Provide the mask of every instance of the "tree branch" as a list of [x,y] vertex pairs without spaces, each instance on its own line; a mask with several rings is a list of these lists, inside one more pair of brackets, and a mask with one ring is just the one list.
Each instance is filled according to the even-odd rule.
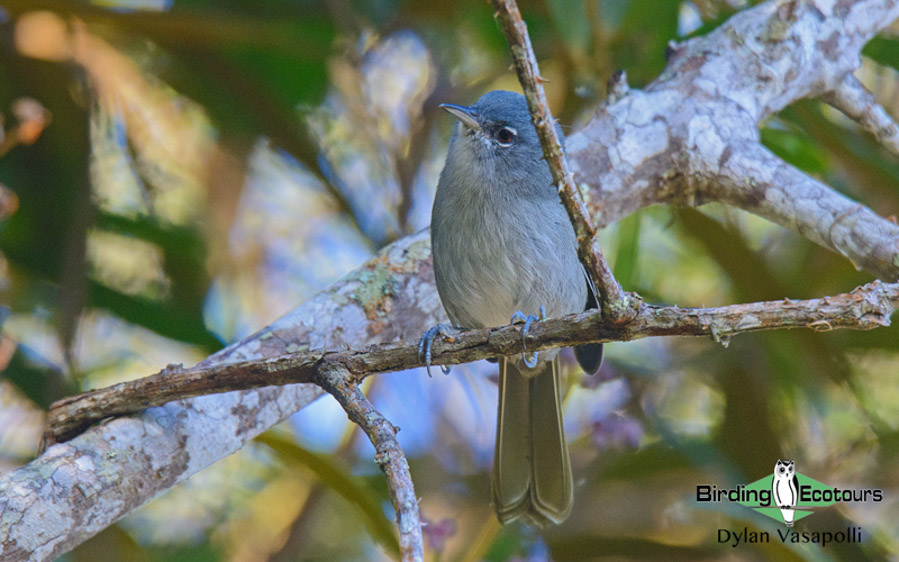
[[[714,201],[726,202],[765,217],[849,258],[856,264],[890,281],[899,278],[899,236],[895,225],[860,205],[852,220],[837,219],[854,204],[813,179],[805,177],[774,157],[761,156],[758,123],[796,100],[830,92],[858,66],[860,49],[871,36],[899,16],[899,2],[892,0],[864,0],[830,3],[791,0],[787,2],[768,2],[738,14],[709,34],[672,47],[668,68],[643,91],[630,90],[614,102],[602,106],[587,125],[567,138],[566,150],[577,183],[591,187],[588,207],[601,227],[646,206],[661,203],[695,206]],[[757,185],[769,185],[775,174],[787,174],[792,183],[807,190],[796,203],[821,203],[824,214],[832,213],[831,219],[816,223],[785,213],[778,206],[778,192],[760,190]],[[726,189],[719,187],[725,165],[735,168]]]
[[[874,33],[890,24],[899,14],[899,0],[857,0],[853,2],[766,2],[742,12],[711,33],[675,47],[667,70],[645,90],[618,91],[583,129],[568,136],[565,149],[578,187],[591,189],[587,204],[597,228],[658,202],[694,205],[723,199],[779,221],[776,207],[735,191],[753,183],[732,177],[730,191],[713,187],[720,175],[718,161],[727,162],[741,143],[758,143],[757,123],[796,100],[833,91],[858,64],[860,49]],[[317,386],[304,384],[242,391],[178,401],[99,424],[66,443],[50,447],[40,458],[0,477],[0,557],[11,560],[56,558],[145,502],[244,445],[249,440],[310,402],[322,392]],[[364,265],[268,327],[202,362],[201,368],[313,350],[356,349],[386,341],[410,341],[444,317],[433,283],[427,232],[421,232],[393,243]],[[899,278],[899,262],[894,225],[865,209],[843,217],[838,210],[846,207],[828,202],[830,220],[802,223],[805,235],[831,241],[857,263],[890,279]],[[736,317],[717,328],[700,308],[690,311],[692,330],[709,336],[713,325],[719,336],[769,320],[762,313]],[[646,306],[635,320],[657,321],[656,335],[668,333],[660,323],[671,313],[686,309],[658,309]],[[798,315],[794,326],[840,327],[823,317]],[[863,313],[861,327],[872,327],[888,317],[874,311]],[[532,326],[530,348],[550,321]],[[816,306],[827,308],[842,297],[818,299]],[[434,350],[442,363],[445,344],[437,341]],[[882,285],[890,294],[891,306],[895,306],[895,285]],[[766,171],[746,168],[757,181]],[[625,337],[610,331],[609,338]]]
[[[889,325],[890,317],[899,304],[899,283],[889,284],[876,281],[845,294],[817,299],[776,301],[733,305],[715,308],[682,308],[641,304],[633,316],[616,323],[604,318],[601,312],[594,310],[575,315],[541,321],[532,325],[527,338],[527,348],[534,351],[598,342],[628,341],[656,336],[710,336],[717,341],[725,341],[735,335],[755,331],[803,327],[819,331],[842,329],[866,330]],[[48,415],[48,441],[63,441],[70,438],[86,425],[111,416],[133,413],[148,407],[205,394],[296,383],[316,382],[336,368],[345,371],[357,382],[369,375],[424,366],[415,342],[378,344],[366,349],[324,353],[316,352],[295,353],[273,358],[190,369],[167,368],[155,375],[70,397],[53,404]],[[458,364],[521,352],[521,325],[460,331],[447,340],[435,339],[431,362],[442,364]]]
[[758,143],[740,143],[724,148],[729,155],[718,158],[716,169],[701,172],[708,173],[706,184],[714,194],[703,196],[733,205],[766,217],[847,258],[857,267],[872,271],[887,280],[899,279],[899,225],[881,218],[863,205],[849,199],[783,161]]
[[824,95],[823,99],[829,104],[860,124],[867,131],[872,134],[879,143],[895,155],[899,155],[899,127],[888,113],[876,100],[871,92],[853,75],[849,74],[834,90]]
[[576,233],[580,258],[599,293],[599,298],[602,309],[612,321],[620,321],[630,308],[630,299],[615,278],[601,251],[597,237],[598,231],[576,186],[555,127],[556,122],[549,108],[538,67],[525,24],[514,0],[493,0],[501,26],[509,44],[520,83],[524,92],[537,133],[556,186]]
[[350,420],[363,429],[376,449],[375,459],[381,469],[385,473],[399,528],[402,561],[423,561],[423,543],[419,513],[419,508],[407,460],[396,438],[399,429],[392,425],[371,403],[359,389],[357,383],[344,366],[332,362],[327,368],[319,369],[315,382],[336,398],[346,412]]
[[[96,425],[70,441],[50,447],[39,458],[0,477],[0,560],[53,560],[153,498],[215,462],[237,451],[253,438],[315,400],[323,391],[315,384],[300,384],[224,393],[171,402]],[[261,360],[307,349],[346,349],[385,341],[413,339],[426,326],[445,320],[434,285],[427,230],[397,241],[326,290],[322,291],[267,327],[204,360],[198,367],[209,368],[235,362]]]

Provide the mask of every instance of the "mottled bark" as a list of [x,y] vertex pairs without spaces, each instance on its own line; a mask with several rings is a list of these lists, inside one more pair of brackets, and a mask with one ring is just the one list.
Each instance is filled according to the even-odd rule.
[[[542,321],[531,325],[526,339],[527,349],[533,351],[587,344],[627,341],[662,335],[709,336],[718,341],[743,333],[767,330],[805,328],[821,331],[840,329],[866,330],[889,325],[891,315],[899,305],[899,283],[886,284],[876,281],[849,293],[816,299],[751,303],[712,308],[690,308],[655,306],[639,302],[627,317],[609,323],[598,309]],[[263,360],[249,360],[222,365],[198,366],[191,369],[167,368],[155,375],[80,394],[54,403],[49,414],[48,439],[61,442],[72,438],[87,424],[112,416],[133,413],[148,407],[211,393],[259,388],[274,385],[315,382],[324,374],[340,368],[357,382],[370,375],[425,366],[415,340],[404,342],[378,344],[364,349],[332,352],[299,352]],[[461,331],[448,338],[435,340],[432,352],[432,364],[451,365],[518,353],[522,348],[521,325]]]
[[[572,172],[598,228],[657,202],[692,206],[718,200],[743,208],[786,226],[891,282],[899,278],[899,227],[778,160],[758,145],[758,125],[761,120],[803,96],[821,96],[866,126],[885,130],[880,138],[886,145],[893,134],[876,108],[859,106],[846,91],[864,42],[899,16],[897,0],[822,0],[814,1],[767,2],[738,14],[711,34],[673,47],[669,67],[645,91],[628,90],[619,82],[615,98],[599,108],[591,123],[568,137],[566,144]],[[147,501],[245,444],[248,440],[309,403],[322,392],[309,384],[293,384],[181,400],[97,425],[67,443],[52,446],[37,460],[0,477],[0,555],[4,560],[51,559],[67,551]],[[398,241],[329,289],[320,293],[270,326],[202,362],[204,368],[239,361],[261,360],[293,352],[358,349],[375,343],[412,340],[443,316],[433,283],[426,232]],[[726,337],[728,327],[750,329],[784,313],[763,303],[748,316],[733,316],[734,324],[711,322],[702,309],[688,311],[692,329],[659,329],[655,334],[702,333]],[[893,284],[846,295],[862,316],[838,316],[851,323],[863,319],[871,326],[889,321],[885,309],[865,309],[868,296],[896,290]],[[841,325],[838,318],[798,316],[797,324],[826,329]],[[645,305],[634,321],[663,322],[667,313]],[[556,320],[534,325],[531,338],[539,338]],[[833,304],[835,297],[817,300],[817,315]],[[437,361],[448,344],[437,343]],[[620,332],[610,339],[627,339]]]

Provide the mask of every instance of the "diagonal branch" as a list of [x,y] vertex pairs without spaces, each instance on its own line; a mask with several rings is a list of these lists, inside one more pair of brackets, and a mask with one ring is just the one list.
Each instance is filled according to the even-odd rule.
[[598,292],[603,311],[614,321],[620,321],[630,308],[631,299],[615,278],[600,248],[595,227],[568,164],[549,108],[538,67],[525,24],[514,0],[493,0],[493,4],[510,48],[521,85],[527,99],[533,122],[560,196],[575,230],[580,258],[585,265]]
[[[848,293],[816,299],[775,301],[733,305],[715,308],[688,308],[655,306],[642,303],[632,317],[616,323],[607,320],[596,310],[535,323],[529,330],[527,348],[534,351],[597,342],[628,341],[656,336],[710,336],[717,341],[726,340],[735,335],[754,331],[805,327],[818,331],[837,329],[866,330],[889,325],[890,317],[899,305],[899,283],[889,284],[876,281]],[[296,383],[316,382],[336,367],[344,370],[357,380],[373,374],[424,366],[416,343],[390,343],[375,345],[367,349],[325,353],[309,352],[284,355],[276,358],[189,369],[167,368],[155,375],[66,398],[51,406],[45,439],[49,442],[66,441],[89,424],[111,416],[127,414],[172,401],[206,394]],[[457,364],[521,352],[521,326],[511,326],[463,331],[453,335],[452,340],[434,342],[432,362],[442,364]]]
[[872,271],[886,280],[899,280],[899,225],[880,217],[864,206],[847,198],[788,164],[757,143],[734,143],[726,152],[731,156],[717,160],[718,169],[708,171],[707,184],[715,195],[709,197],[759,214],[799,233],[808,239],[847,258],[857,267]]
[[853,75],[851,73],[830,92],[823,96],[824,101],[841,111],[847,116],[857,122],[867,131],[872,134],[879,143],[895,155],[899,155],[899,127],[893,119],[877,101],[872,93]]
[[[853,263],[890,281],[899,278],[899,239],[895,225],[855,202],[848,205],[861,209],[846,220],[846,199],[815,180],[798,178],[784,162],[760,156],[758,123],[796,100],[829,93],[859,66],[859,51],[866,41],[899,15],[899,0],[864,0],[830,3],[791,0],[765,3],[739,13],[707,35],[671,47],[669,65],[659,78],[642,90],[630,90],[612,103],[601,107],[587,125],[567,138],[566,151],[577,182],[590,187],[591,197],[587,203],[599,227],[655,203],[695,206],[714,201],[729,203],[779,223],[820,244],[849,258]],[[771,176],[782,174],[804,190],[795,200],[787,194],[786,201],[790,207],[821,204],[825,211],[819,223],[809,216],[789,216],[752,183],[771,184]],[[737,162],[742,168],[729,179],[731,189],[718,189],[719,168]]]
[[[316,384],[292,384],[286,386],[259,388],[176,401],[97,424],[72,440],[52,446],[32,462],[0,476],[0,560],[54,560],[155,497],[217,461],[237,451],[261,433],[312,402],[323,393]],[[204,360],[199,366],[210,368],[236,362],[257,360],[309,349],[346,349],[386,341],[407,340],[421,333],[422,327],[443,320],[443,313],[434,285],[427,230],[394,242],[338,282],[309,299],[268,326]]]

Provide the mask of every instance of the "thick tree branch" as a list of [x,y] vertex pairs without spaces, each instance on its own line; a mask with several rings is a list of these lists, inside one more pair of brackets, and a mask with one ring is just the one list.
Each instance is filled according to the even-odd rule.
[[799,233],[810,240],[847,258],[857,267],[871,271],[888,280],[899,280],[899,225],[881,218],[866,207],[847,198],[788,164],[757,143],[742,144],[727,146],[724,151],[731,156],[724,155],[717,161],[717,169],[702,172],[709,173],[706,185],[714,186],[714,199],[757,213]]
[[[244,446],[248,441],[316,399],[323,391],[315,384],[298,384],[203,396],[150,408],[130,417],[120,417],[95,426],[67,443],[54,445],[34,461],[0,477],[0,560],[53,560],[169,488]],[[427,230],[397,241],[328,289],[313,297],[269,326],[203,361],[198,367],[212,367],[240,361],[260,360],[306,349],[345,349],[384,341],[409,340],[421,333],[421,327],[445,320],[434,286]]]
[[[887,284],[876,281],[845,294],[809,300],[790,300],[733,305],[715,308],[664,307],[641,304],[632,317],[615,322],[604,320],[601,312],[595,310],[536,323],[529,329],[527,348],[535,351],[595,342],[628,341],[656,336],[712,336],[716,341],[747,332],[802,327],[823,331],[841,328],[863,330],[889,325],[890,317],[899,304],[899,283]],[[86,425],[107,417],[132,413],[151,406],[210,393],[258,388],[273,385],[314,382],[335,369],[346,370],[357,382],[368,375],[425,366],[418,353],[418,341],[404,343],[386,343],[359,350],[326,353],[310,352],[291,354],[275,358],[188,369],[168,368],[155,375],[70,397],[55,403],[50,409],[47,439],[63,442]],[[448,340],[437,339],[434,344],[432,361],[441,364],[457,364],[521,352],[521,326],[513,326],[461,331]]]
[[569,168],[544,91],[538,65],[525,24],[514,0],[493,0],[501,26],[509,44],[520,83],[528,103],[531,115],[555,184],[575,230],[580,258],[599,293],[599,299],[603,310],[612,321],[618,321],[629,309],[629,297],[620,286],[604,257],[598,242],[597,231]]
[[[591,187],[588,205],[599,227],[656,202],[692,206],[715,201],[727,202],[765,217],[844,255],[854,263],[890,281],[899,278],[899,241],[895,225],[862,207],[855,220],[840,219],[836,244],[831,243],[832,224],[843,212],[845,198],[816,181],[812,196],[821,202],[822,215],[818,219],[808,214],[801,218],[785,213],[773,203],[763,205],[766,194],[752,184],[768,184],[775,173],[786,173],[786,164],[777,161],[775,170],[763,167],[776,162],[769,158],[759,159],[758,124],[797,99],[831,92],[858,67],[860,49],[871,36],[899,16],[899,2],[892,0],[861,0],[850,2],[771,1],[740,13],[709,34],[673,47],[668,68],[643,91],[632,90],[616,101],[601,106],[591,123],[567,138],[566,149],[577,183]],[[742,176],[731,178],[726,188],[719,185],[723,173],[718,171],[732,160]],[[792,184],[810,187],[814,180],[795,177],[790,169]],[[836,213],[828,220],[827,213],[839,209]]]

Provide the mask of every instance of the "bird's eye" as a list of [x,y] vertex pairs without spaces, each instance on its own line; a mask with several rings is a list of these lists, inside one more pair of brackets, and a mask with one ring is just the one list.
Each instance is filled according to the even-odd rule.
[[504,127],[498,130],[495,136],[498,141],[502,144],[507,145],[512,142],[516,135],[515,130],[508,127]]

